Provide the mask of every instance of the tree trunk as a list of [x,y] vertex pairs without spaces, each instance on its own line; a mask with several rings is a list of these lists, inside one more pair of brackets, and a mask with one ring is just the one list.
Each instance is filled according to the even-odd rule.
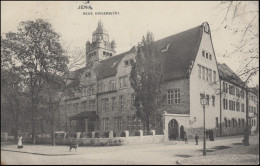
[[54,124],[53,121],[51,127],[52,125],[52,137],[51,135],[52,139],[52,146],[55,146],[55,135]]

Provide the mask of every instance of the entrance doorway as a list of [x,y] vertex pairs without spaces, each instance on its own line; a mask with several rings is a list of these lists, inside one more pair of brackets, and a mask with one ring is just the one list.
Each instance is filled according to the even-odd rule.
[[168,125],[168,132],[169,140],[175,140],[179,137],[179,133],[178,128],[179,127],[178,122],[174,119],[170,121]]

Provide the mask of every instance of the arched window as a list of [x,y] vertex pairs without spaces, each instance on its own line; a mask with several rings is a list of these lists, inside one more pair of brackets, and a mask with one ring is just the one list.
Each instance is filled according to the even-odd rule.
[[238,119],[238,127],[242,126],[241,125],[241,121],[242,120]]
[[242,127],[244,127],[244,119],[242,119]]
[[235,126],[235,120],[236,119],[232,118],[232,124],[234,128]]
[[227,129],[227,120],[228,119],[224,118],[225,126]]
[[231,122],[232,121],[228,120],[228,127],[231,127]]
[[256,122],[254,118],[254,126],[256,126]]

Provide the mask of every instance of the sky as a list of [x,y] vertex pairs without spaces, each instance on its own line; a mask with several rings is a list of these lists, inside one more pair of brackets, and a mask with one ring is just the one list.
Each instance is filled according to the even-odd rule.
[[[90,0],[89,4],[85,4],[86,1],[46,1],[11,1],[5,2],[1,1],[1,34],[11,31],[16,31],[19,22],[39,18],[45,19],[53,25],[54,30],[60,34],[62,43],[67,46],[69,45],[69,49],[73,51],[79,51],[84,52],[86,40],[92,40],[92,33],[96,28],[100,18],[109,34],[110,41],[115,40],[117,48],[116,47],[117,54],[127,51],[137,44],[148,31],[151,31],[154,35],[155,40],[163,38],[186,30],[202,24],[204,22],[208,22],[210,26],[212,35],[212,39],[217,61],[221,63],[226,63],[233,71],[238,73],[241,69],[241,65],[246,56],[242,55],[238,55],[222,56],[233,49],[231,45],[239,41],[238,37],[231,32],[223,28],[219,28],[226,13],[219,9],[220,1],[192,1],[188,2],[180,1],[148,1],[150,2],[126,1],[109,2],[101,1],[95,2]],[[95,12],[119,12],[119,15],[95,15]],[[252,87],[259,83],[259,77],[257,73],[250,82]],[[242,23],[233,26],[243,26],[248,22],[248,18],[242,18]],[[92,9],[77,9],[81,5],[87,5],[92,7]],[[83,15],[83,12],[92,12],[94,15]],[[252,3],[253,6],[258,6],[258,3]],[[258,62],[256,65],[259,66]]]

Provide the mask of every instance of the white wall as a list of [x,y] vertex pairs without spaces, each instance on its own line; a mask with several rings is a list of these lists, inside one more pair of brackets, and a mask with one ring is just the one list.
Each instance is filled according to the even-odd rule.
[[[219,119],[220,114],[219,109],[220,111],[219,104],[219,77],[215,55],[212,44],[210,34],[203,32],[201,42],[190,76],[190,121],[194,121],[194,117],[196,117],[196,121],[192,123],[191,122],[190,127],[203,127],[203,108],[200,103],[200,93],[205,94],[210,96],[209,106],[205,106],[206,126],[207,129],[216,127],[216,117],[218,117],[218,124],[220,121],[220,117]],[[199,69],[198,64],[208,68],[212,70],[216,71],[216,81],[215,83],[211,82],[209,82],[200,78],[199,77]],[[206,50],[208,52],[212,55],[212,60],[206,58],[202,56],[202,50]],[[211,96],[214,95],[215,97],[215,106],[212,106],[212,101]],[[213,78],[213,73],[212,76]]]

